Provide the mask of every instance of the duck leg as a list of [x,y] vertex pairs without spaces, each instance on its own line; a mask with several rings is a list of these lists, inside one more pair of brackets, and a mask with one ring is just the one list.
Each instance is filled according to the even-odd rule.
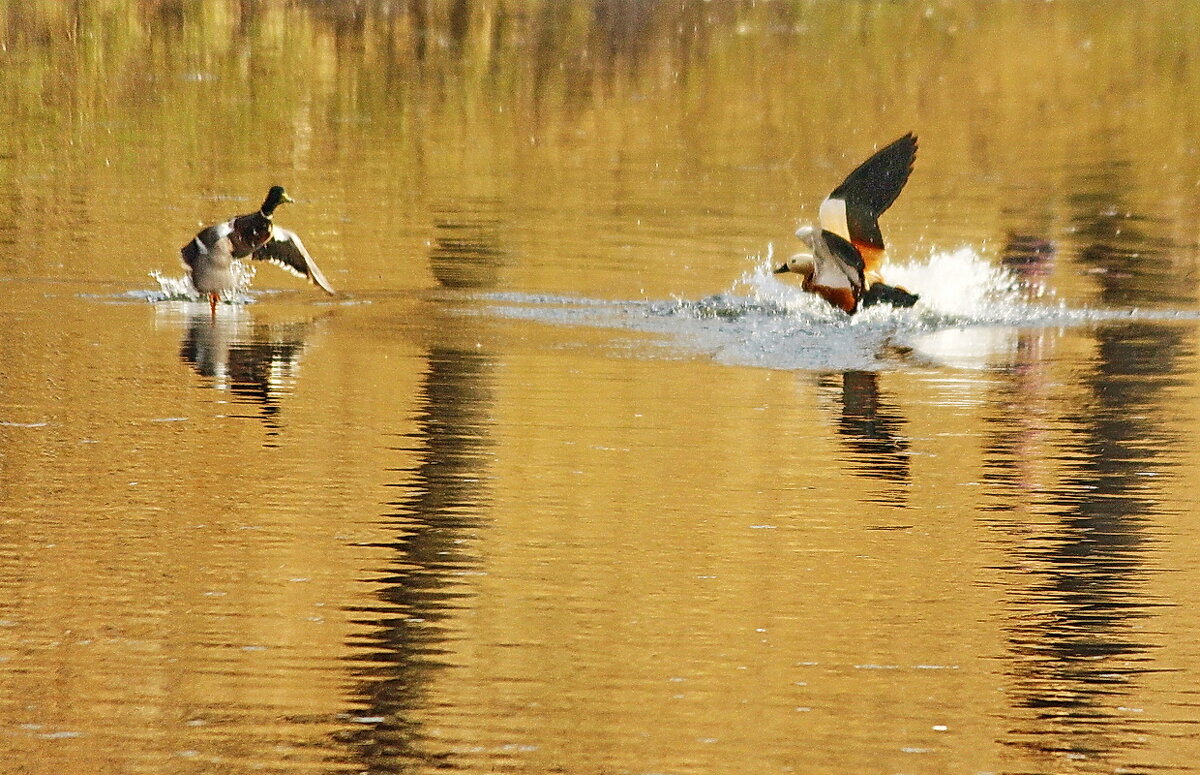
[[216,307],[219,297],[217,293],[211,292],[209,295],[211,318],[215,321],[216,317]]

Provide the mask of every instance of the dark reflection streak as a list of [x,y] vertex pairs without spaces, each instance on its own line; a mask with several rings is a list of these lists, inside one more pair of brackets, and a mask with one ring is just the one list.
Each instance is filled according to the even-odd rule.
[[1085,383],[1089,400],[1084,411],[1065,418],[1078,430],[1065,452],[1067,474],[1043,503],[1055,521],[1048,536],[1021,545],[1016,554],[1021,565],[1039,569],[1023,589],[1014,591],[1012,603],[1019,614],[1010,634],[1019,703],[1037,711],[1038,727],[1016,733],[1014,743],[1047,752],[1061,752],[1109,758],[1130,755],[1131,741],[1118,739],[1121,722],[1111,695],[1133,695],[1136,675],[1151,668],[1148,653],[1155,645],[1132,634],[1137,620],[1145,618],[1157,601],[1147,596],[1147,518],[1155,508],[1154,500],[1143,495],[1146,471],[1157,472],[1166,464],[1156,459],[1172,437],[1152,416],[1161,409],[1161,391],[1173,357],[1148,369],[1143,359],[1148,348],[1178,354],[1179,338],[1169,329],[1148,325],[1113,326],[1100,331],[1100,359]]
[[415,764],[432,763],[447,767],[448,753],[431,751],[429,740],[414,715],[427,705],[426,689],[431,673],[446,667],[444,645],[451,636],[450,622],[468,594],[461,589],[463,573],[480,565],[468,541],[485,522],[487,495],[483,473],[490,457],[488,414],[492,399],[490,387],[491,357],[476,351],[436,346],[427,353],[428,369],[420,387],[414,449],[419,461],[410,478],[396,484],[406,493],[384,517],[395,538],[385,545],[394,551],[393,559],[373,583],[381,583],[378,607],[354,610],[374,631],[351,644],[356,651],[358,683],[355,691],[367,717],[382,720],[346,735],[366,773],[400,772]]
[[[381,584],[378,607],[354,610],[372,632],[351,643],[356,653],[358,684],[354,692],[371,723],[348,733],[345,738],[354,750],[356,764],[368,773],[392,773],[429,765],[452,768],[451,753],[436,750],[417,715],[429,705],[426,694],[434,672],[448,667],[446,643],[453,637],[451,622],[469,598],[462,578],[481,563],[469,540],[485,525],[489,494],[485,475],[491,457],[492,357],[479,349],[439,344],[426,349],[427,368],[418,393],[414,432],[405,436],[403,451],[415,454],[417,466],[391,469],[403,478],[393,484],[404,493],[382,520],[393,536],[385,545],[393,552],[392,560],[373,583]],[[468,198],[438,213],[430,258],[433,275],[447,288],[493,287],[504,251],[500,246],[498,204],[487,198]]]
[[[1178,443],[1162,415],[1171,400],[1164,390],[1174,383],[1178,362],[1190,354],[1178,329],[1149,322],[1104,326],[1096,332],[1098,348],[1094,368],[1082,381],[1083,399],[1068,412],[1055,411],[1039,370],[1045,367],[1035,334],[1024,334],[996,414],[986,420],[995,427],[987,452],[987,475],[1005,513],[1017,513],[1011,524],[995,518],[1013,538],[1013,568],[1022,571],[1010,593],[1009,646],[1012,656],[1013,701],[1034,713],[1016,726],[1006,743],[1052,756],[1065,755],[1103,760],[1107,764],[1136,766],[1137,724],[1116,708],[1137,701],[1116,699],[1137,694],[1137,676],[1152,669],[1153,642],[1134,634],[1138,623],[1160,602],[1147,595],[1149,520],[1156,508],[1146,474],[1159,474],[1169,464],[1162,454]],[[1079,255],[1100,277],[1105,303],[1142,304],[1159,301],[1159,284],[1146,280],[1159,270],[1154,241],[1132,243],[1129,224],[1136,221],[1109,192],[1122,190],[1115,165],[1075,189],[1097,192],[1076,197],[1077,233],[1089,238]],[[1058,483],[1037,485],[1033,461],[1045,455],[1047,416],[1058,413],[1074,431],[1057,457],[1065,474]],[[1011,246],[1009,267],[1038,274],[1053,254],[1048,241],[1027,235]]]
[[1084,171],[1067,202],[1078,214],[1073,223],[1076,238],[1080,244],[1079,260],[1086,272],[1097,279],[1104,305],[1114,307],[1121,306],[1186,305],[1195,301],[1194,284],[1178,282],[1177,269],[1168,259],[1171,243],[1151,233],[1157,221],[1128,209],[1118,192],[1132,190],[1129,162],[1112,160],[1106,164]]
[[442,209],[436,214],[434,244],[430,259],[435,277],[443,287],[456,289],[489,288],[496,286],[499,271],[507,253],[500,247],[499,232],[504,223],[492,213],[500,210],[498,202],[485,198],[470,199],[462,206]]
[[849,453],[848,460],[853,471],[862,477],[905,486],[888,493],[881,501],[893,505],[905,505],[910,477],[909,441],[903,434],[904,418],[896,407],[891,405],[883,398],[878,383],[879,375],[873,372],[851,370],[841,374],[841,414],[837,421],[837,431]]

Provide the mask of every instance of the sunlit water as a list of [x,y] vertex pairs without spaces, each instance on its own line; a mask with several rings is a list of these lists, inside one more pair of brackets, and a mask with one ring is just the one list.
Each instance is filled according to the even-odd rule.
[[[0,771],[134,773],[1082,773],[1200,772],[1199,528],[1198,266],[1200,65],[1187,31],[1200,25],[1200,7],[1189,3],[717,3],[31,2],[6,8],[0,44],[0,520]],[[882,221],[890,252],[887,279],[921,294],[914,309],[873,308],[849,318],[772,271],[833,185],[872,149],[911,129],[922,139],[911,183]],[[302,236],[339,295],[255,263],[214,313],[179,269],[179,248],[202,226],[253,208],[275,182],[297,197],[275,217]]]

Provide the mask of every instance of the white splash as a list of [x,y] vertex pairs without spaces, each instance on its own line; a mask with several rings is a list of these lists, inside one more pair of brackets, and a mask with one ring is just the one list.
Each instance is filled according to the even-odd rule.
[[967,246],[950,252],[934,252],[924,261],[888,265],[883,268],[885,282],[907,288],[920,295],[920,303],[931,310],[946,315],[973,317],[986,310],[999,307],[1005,309],[1024,304],[1018,280],[1006,270],[992,263]]
[[773,250],[769,247],[765,257],[752,257],[756,264],[734,283],[733,291],[742,290],[757,302],[774,305],[793,314],[801,314],[831,321],[854,321],[861,325],[874,323],[882,319],[907,320],[934,325],[1007,323],[1044,315],[1062,308],[1031,304],[1016,277],[969,247],[948,251],[933,251],[927,259],[885,265],[883,273],[885,283],[905,288],[921,297],[913,309],[907,310],[881,305],[863,310],[853,318],[847,318],[815,295],[802,291],[798,283],[787,275],[774,275]]
[[781,262],[774,259],[774,243],[768,245],[766,256],[753,256],[754,266],[735,280],[729,294],[736,296],[742,292],[759,304],[777,307],[781,311],[830,322],[834,322],[845,317],[840,311],[836,310],[821,298],[802,290],[794,275],[775,275],[775,270]]
[[200,293],[194,288],[189,274],[181,277],[169,277],[156,270],[150,272],[149,276],[158,282],[160,289],[159,294],[153,296],[151,301],[199,301]]
[[815,295],[803,291],[794,276],[773,273],[779,264],[770,245],[764,254],[748,257],[749,268],[725,290],[696,300],[618,301],[581,298],[552,298],[513,293],[492,295],[491,314],[546,323],[638,331],[665,336],[658,342],[674,351],[704,353],[718,362],[790,370],[881,369],[905,361],[983,368],[1015,353],[1019,330],[1054,330],[1106,320],[1137,318],[1178,318],[1180,311],[1110,310],[1069,307],[1039,284],[1032,286],[972,247],[931,251],[927,257],[889,263],[883,273],[885,282],[904,287],[921,297],[911,309],[879,304],[850,317]]
[[[200,293],[194,286],[189,274],[178,277],[171,277],[155,270],[148,273],[159,285],[159,293],[149,293],[149,300],[153,302],[176,301],[188,301],[192,302],[206,300],[205,295]],[[256,273],[256,267],[242,261],[233,261],[232,268],[235,279],[235,288],[231,291],[221,292],[220,297],[221,301],[227,303],[246,303],[251,300],[243,293],[249,288]]]

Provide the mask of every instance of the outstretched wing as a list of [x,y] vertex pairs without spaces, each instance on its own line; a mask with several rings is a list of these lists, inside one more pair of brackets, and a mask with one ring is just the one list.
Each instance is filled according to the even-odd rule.
[[267,261],[310,281],[332,296],[335,292],[298,237],[295,233],[278,227],[273,227],[273,237],[253,252],[251,257],[255,260]]
[[879,216],[890,207],[902,190],[910,176],[918,147],[916,135],[908,133],[877,152],[858,167],[831,193],[821,205],[820,220],[822,228],[848,240],[865,253],[872,253],[883,250],[884,244],[878,223]]

